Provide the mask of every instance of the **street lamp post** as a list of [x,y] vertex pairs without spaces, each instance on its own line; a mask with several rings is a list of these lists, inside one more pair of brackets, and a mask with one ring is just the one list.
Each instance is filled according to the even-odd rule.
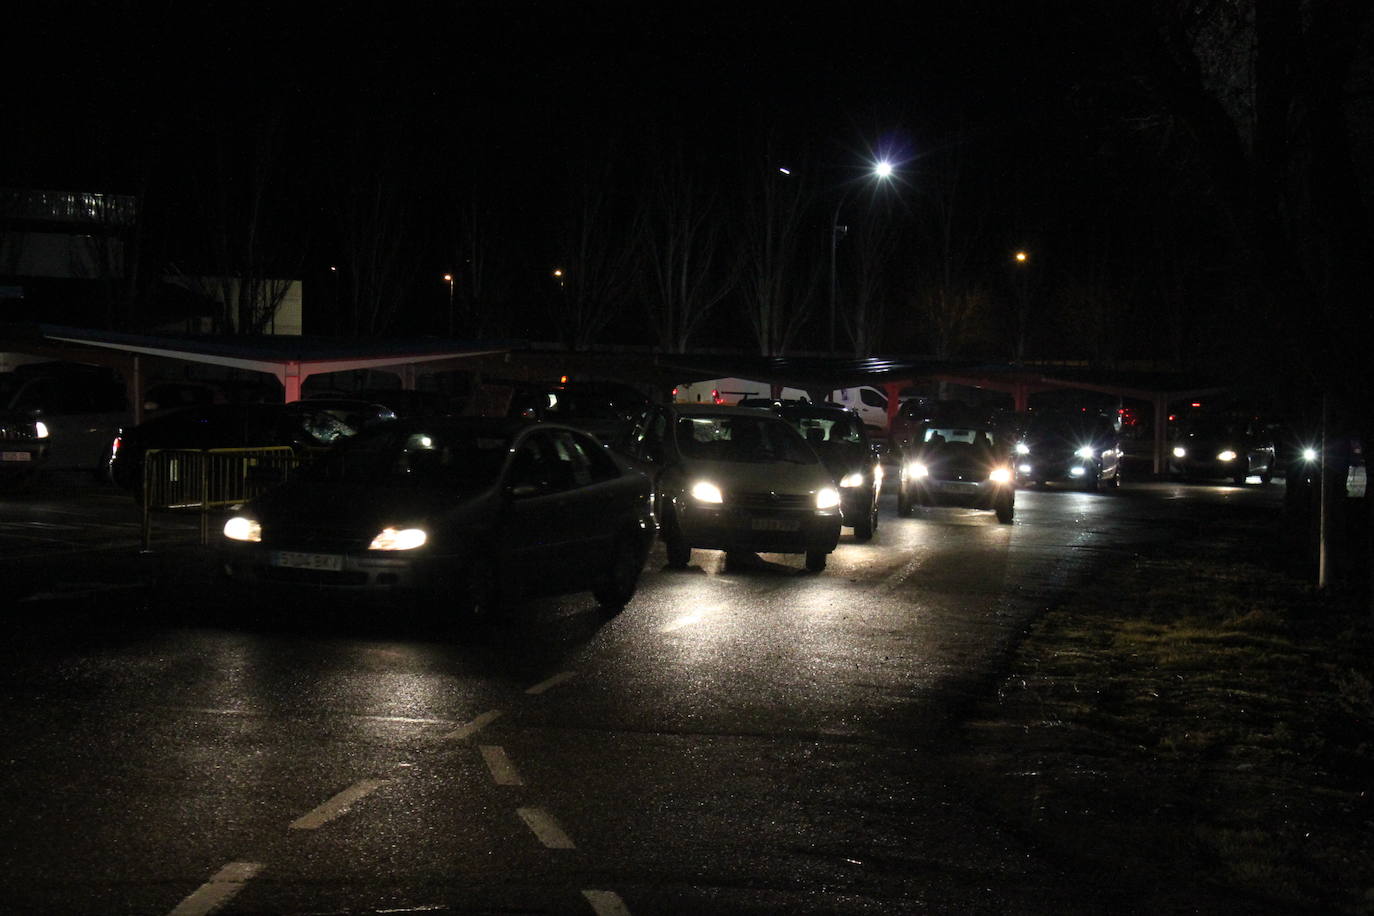
[[[855,188],[851,187],[844,192],[837,203],[830,222],[830,276],[828,338],[828,352],[833,355],[835,350],[836,302],[837,296],[837,250],[839,238],[847,233],[847,227],[839,223],[841,209]],[[884,180],[889,179],[893,173],[893,166],[888,161],[881,161],[873,165],[871,176]]]
[[448,336],[452,338],[454,331],[454,286],[455,280],[454,275],[450,273],[443,274],[443,279],[448,285]]

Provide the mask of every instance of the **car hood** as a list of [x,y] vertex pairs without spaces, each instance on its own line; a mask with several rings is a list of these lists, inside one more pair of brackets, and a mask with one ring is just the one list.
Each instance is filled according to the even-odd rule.
[[374,533],[384,527],[402,524],[424,524],[465,509],[460,515],[477,515],[488,502],[484,494],[459,494],[427,488],[391,487],[311,481],[295,481],[276,488],[252,501],[249,508],[264,524],[283,523],[296,527],[315,527],[328,528],[341,533],[358,531]]
[[868,471],[875,461],[870,450],[860,445],[847,442],[834,442],[832,443],[817,443],[812,446],[829,471],[837,477],[856,471]]
[[778,462],[727,462],[694,460],[683,463],[687,478],[710,480],[723,490],[741,492],[771,492],[795,494],[806,494],[833,485],[832,473],[822,464],[793,464]]

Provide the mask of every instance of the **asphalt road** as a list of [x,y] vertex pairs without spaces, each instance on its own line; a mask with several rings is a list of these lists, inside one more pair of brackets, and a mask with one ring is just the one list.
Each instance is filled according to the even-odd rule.
[[1132,893],[1108,876],[1070,873],[1001,824],[948,754],[952,729],[972,699],[995,687],[1003,657],[1032,619],[1116,554],[1129,554],[1196,529],[1216,513],[1280,505],[1281,484],[1240,488],[1138,483],[1115,495],[1021,491],[1013,526],[980,511],[930,510],[899,520],[889,494],[874,541],[857,545],[846,534],[823,574],[804,573],[801,557],[770,556],[727,570],[721,553],[696,551],[688,571],[666,570],[661,547],[652,552],[636,601],[608,620],[587,595],[532,603],[482,632],[455,627],[442,606],[420,613],[310,601],[236,608],[222,596],[189,521],[162,519],[157,550],[139,554],[139,517],[125,494],[75,481],[0,500],[0,571],[11,594],[0,635],[0,688],[7,719],[0,763],[0,903],[6,913],[703,913],[1128,912]]

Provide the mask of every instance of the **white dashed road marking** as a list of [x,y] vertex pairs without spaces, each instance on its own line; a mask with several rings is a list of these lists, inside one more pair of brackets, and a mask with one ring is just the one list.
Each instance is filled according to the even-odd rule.
[[576,676],[576,672],[570,671],[566,671],[555,675],[542,682],[527,689],[525,693],[529,695],[537,695],[542,694],[555,687],[570,680]]
[[223,905],[242,890],[246,883],[263,868],[262,864],[243,862],[232,862],[222,868],[204,884],[181,902],[176,908],[171,911],[170,916],[204,916]]
[[543,808],[524,807],[517,809],[517,813],[545,847],[552,849],[572,849],[576,848],[572,840],[552,817]]
[[351,805],[391,780],[369,779],[360,781],[299,818],[290,824],[291,829],[315,829],[345,813]]
[[468,738],[484,728],[503,714],[503,710],[491,710],[481,714],[443,737],[448,740],[460,740]]
[[630,911],[620,896],[613,891],[601,890],[583,890],[582,893],[598,916],[630,916]]
[[503,748],[499,746],[481,745],[479,749],[495,783],[499,785],[516,786],[524,785],[521,778]]

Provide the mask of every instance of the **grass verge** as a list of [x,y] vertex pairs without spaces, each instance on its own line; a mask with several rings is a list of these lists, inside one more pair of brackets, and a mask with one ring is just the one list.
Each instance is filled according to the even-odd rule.
[[1238,526],[1209,532],[1206,542],[1181,545],[1119,565],[1039,621],[1013,655],[1009,676],[964,726],[964,742],[987,801],[1011,828],[1073,872],[1129,885],[1143,909],[1374,913],[1374,638],[1367,610],[1337,597],[1322,595],[1283,572],[1274,555],[1255,548],[1283,539]]

